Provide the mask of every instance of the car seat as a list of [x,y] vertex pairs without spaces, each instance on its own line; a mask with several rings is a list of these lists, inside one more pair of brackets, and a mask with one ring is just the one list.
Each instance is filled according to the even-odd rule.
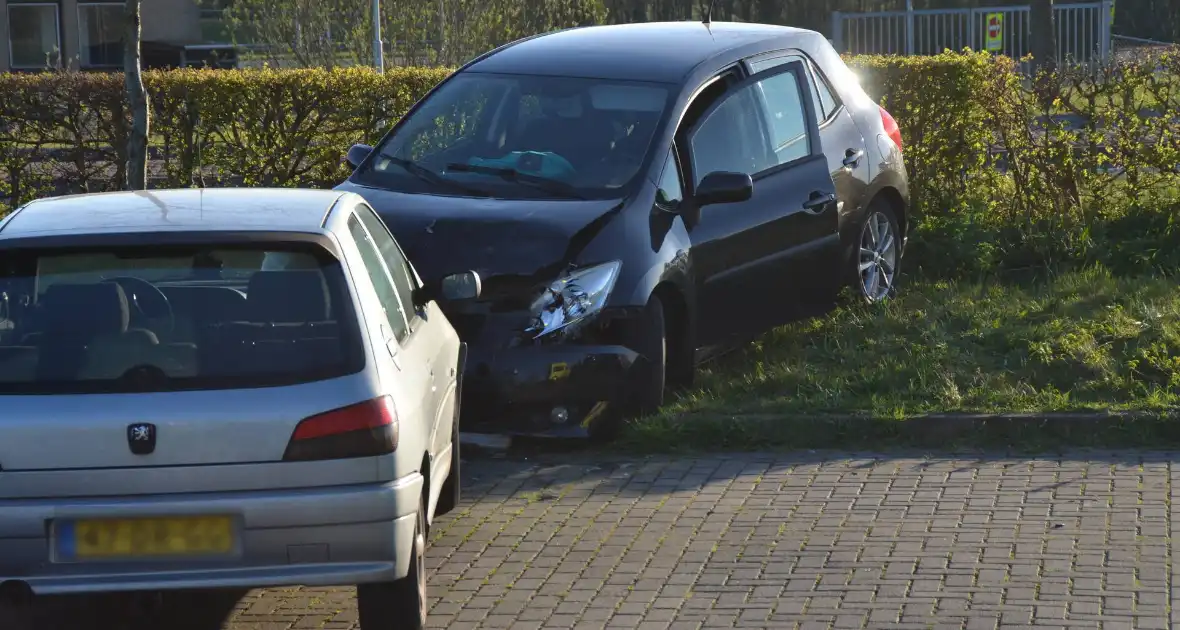
[[160,342],[155,334],[146,330],[129,328],[130,308],[124,289],[113,283],[51,285],[42,298],[43,330],[37,339],[38,361],[36,376],[38,380],[74,380],[80,378],[118,378],[127,370],[143,363],[147,352]]

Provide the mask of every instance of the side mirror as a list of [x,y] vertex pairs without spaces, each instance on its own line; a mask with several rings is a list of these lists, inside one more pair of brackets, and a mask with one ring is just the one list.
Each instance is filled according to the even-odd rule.
[[372,146],[364,144],[354,144],[346,153],[345,159],[350,166],[355,169],[370,155],[373,150]]
[[741,173],[717,171],[705,176],[695,192],[695,199],[698,206],[742,202],[751,198],[753,191],[753,181],[750,175]]
[[477,299],[482,293],[482,283],[479,275],[474,270],[447,276],[436,283],[430,283],[415,290],[413,298],[416,305],[423,306],[431,301],[461,301]]
[[440,293],[443,300],[450,301],[473,300],[480,297],[482,290],[481,278],[474,270],[444,277],[441,282]]

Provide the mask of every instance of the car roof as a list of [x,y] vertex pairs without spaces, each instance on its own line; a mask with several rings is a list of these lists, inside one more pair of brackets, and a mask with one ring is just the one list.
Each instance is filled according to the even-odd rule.
[[725,22],[704,23],[685,21],[640,23],[573,28],[526,39],[497,50],[467,67],[466,71],[513,74],[523,74],[680,83],[698,66],[714,58],[760,43],[768,50],[805,43],[820,35],[813,31],[783,26]]
[[0,224],[0,240],[23,237],[68,233],[75,234],[178,231],[259,231],[322,232],[325,217],[343,193],[329,190],[224,188],[220,189],[186,189],[82,194],[41,199],[30,203],[16,211]]

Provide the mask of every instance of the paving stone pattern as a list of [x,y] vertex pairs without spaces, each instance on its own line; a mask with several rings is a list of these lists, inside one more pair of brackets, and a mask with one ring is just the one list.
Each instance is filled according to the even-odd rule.
[[[899,457],[834,454],[728,456],[601,462],[566,457],[563,462],[476,460],[465,466],[467,500],[457,513],[435,523],[429,556],[432,628],[798,628],[803,629],[926,628],[1169,628],[1173,577],[1171,540],[1173,471],[1170,454],[1088,454],[1057,459]],[[357,627],[351,588],[258,590],[241,598],[225,626],[231,630]]]

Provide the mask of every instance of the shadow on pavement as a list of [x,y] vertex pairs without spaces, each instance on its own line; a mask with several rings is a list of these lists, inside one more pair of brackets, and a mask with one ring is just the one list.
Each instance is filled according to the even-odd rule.
[[162,595],[140,594],[121,594],[94,596],[63,596],[38,599],[29,615],[14,615],[12,611],[0,611],[0,629],[9,630],[220,630],[248,590],[226,590],[222,591],[174,591]]

